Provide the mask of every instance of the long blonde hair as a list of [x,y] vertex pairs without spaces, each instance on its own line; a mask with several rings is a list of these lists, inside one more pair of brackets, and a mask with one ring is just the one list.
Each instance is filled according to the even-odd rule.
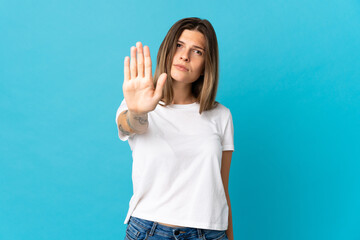
[[154,88],[156,85],[157,80],[162,73],[167,73],[167,79],[162,94],[162,98],[164,101],[165,105],[159,104],[163,106],[166,106],[172,103],[174,96],[172,84],[173,80],[170,73],[173,59],[176,49],[177,41],[184,30],[194,30],[203,34],[206,40],[205,49],[204,53],[205,57],[204,74],[199,77],[192,85],[191,91],[196,100],[200,105],[200,114],[204,111],[212,109],[219,103],[215,101],[218,85],[219,69],[219,58],[217,38],[214,28],[208,20],[193,17],[191,18],[185,18],[178,21],[171,27],[160,46],[157,57],[157,63],[154,78]]

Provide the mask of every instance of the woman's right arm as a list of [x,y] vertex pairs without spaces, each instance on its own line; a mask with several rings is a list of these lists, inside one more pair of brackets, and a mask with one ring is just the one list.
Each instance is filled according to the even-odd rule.
[[148,127],[148,113],[140,114],[133,113],[128,110],[124,110],[124,111],[120,113],[117,119],[117,123],[119,131],[121,131],[123,135],[130,135],[133,133],[140,134],[145,133]]
[[134,133],[140,134],[145,133],[148,127],[148,112],[153,111],[156,107],[162,96],[162,91],[166,80],[167,74],[163,73],[159,76],[155,89],[154,86],[152,72],[152,66],[149,47],[145,46],[143,49],[141,42],[137,42],[136,47],[131,47],[131,60],[129,57],[125,57],[124,64],[124,75],[123,90],[124,96],[128,109],[120,113],[117,119],[117,123],[119,130],[125,135],[130,135]]

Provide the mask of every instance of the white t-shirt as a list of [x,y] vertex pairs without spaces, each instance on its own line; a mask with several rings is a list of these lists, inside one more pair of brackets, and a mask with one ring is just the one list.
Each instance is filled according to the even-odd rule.
[[[228,226],[228,206],[221,176],[221,167],[222,151],[234,151],[234,133],[232,116],[230,110],[219,103],[216,108],[199,114],[200,103],[190,104],[173,104],[165,107],[158,104],[154,110],[148,113],[149,126],[145,134],[124,135],[119,131],[119,138],[124,141],[128,140],[132,152],[133,162],[132,169],[133,195],[130,200],[128,212],[124,224],[128,223],[130,216],[141,218],[148,220],[187,227],[218,230],[226,230]],[[124,98],[116,114],[116,119],[121,112],[128,109]]]

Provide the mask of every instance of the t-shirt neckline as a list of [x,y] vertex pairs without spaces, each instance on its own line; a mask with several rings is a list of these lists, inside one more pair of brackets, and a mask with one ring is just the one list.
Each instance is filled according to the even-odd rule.
[[[188,104],[171,104],[166,106],[170,108],[183,109],[190,109],[195,108],[200,104],[196,102]],[[161,103],[165,104],[164,102],[160,100]]]

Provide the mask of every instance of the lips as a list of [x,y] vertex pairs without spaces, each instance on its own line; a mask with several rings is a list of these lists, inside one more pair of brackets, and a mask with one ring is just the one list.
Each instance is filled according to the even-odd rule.
[[184,65],[178,64],[174,64],[174,66],[178,69],[182,71],[188,71],[188,70]]

